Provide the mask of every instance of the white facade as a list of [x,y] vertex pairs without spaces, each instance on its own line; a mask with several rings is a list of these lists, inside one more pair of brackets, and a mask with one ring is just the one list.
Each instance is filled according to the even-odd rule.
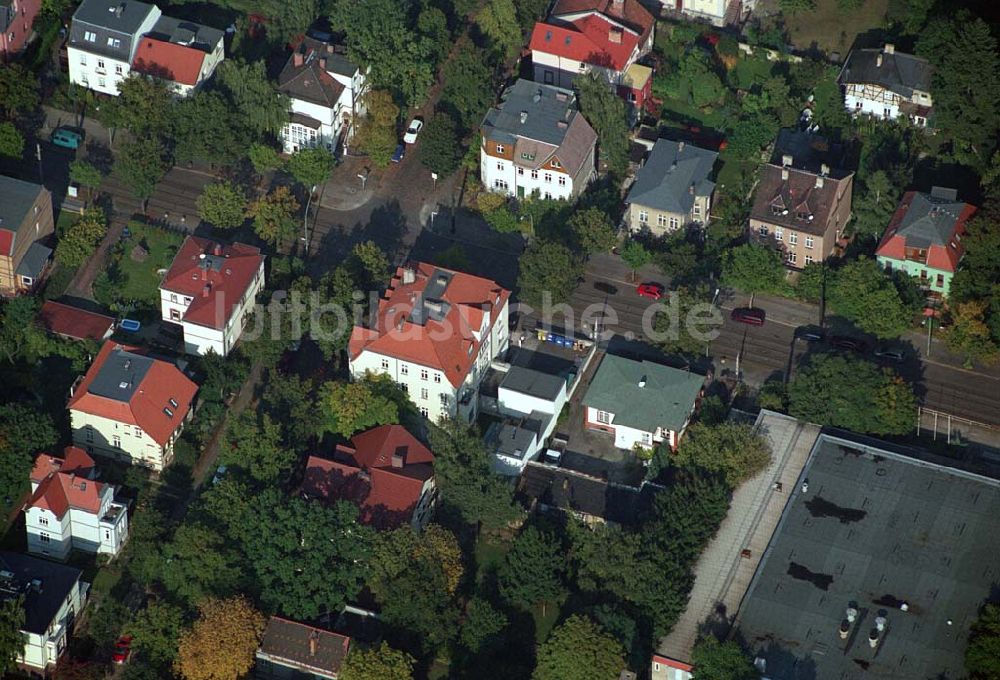
[[323,147],[332,152],[345,124],[350,125],[348,139],[352,136],[357,119],[365,113],[362,98],[365,91],[366,79],[359,71],[351,77],[328,71],[329,75],[345,87],[333,108],[297,98],[291,98],[290,112],[318,121],[318,128],[293,119],[282,128],[281,135],[286,153],[293,153],[303,148]]
[[615,414],[599,410],[592,407],[587,407],[586,419],[588,424],[595,425],[602,429],[613,431],[616,448],[630,450],[638,446],[645,448],[650,448],[665,442],[673,448],[677,445],[679,433],[659,427],[654,431],[646,431],[614,423]]
[[206,53],[196,83],[192,85],[169,80],[164,81],[169,89],[177,96],[182,98],[188,96],[197,89],[214,74],[215,70],[224,59],[224,41],[220,39],[211,53]]
[[131,47],[127,60],[117,59],[86,50],[86,42],[76,43],[67,43],[67,54],[69,65],[69,76],[70,82],[101,93],[115,96],[119,95],[119,85],[129,74],[138,45],[139,37],[151,31],[161,14],[159,7],[153,6],[134,35],[121,34],[105,29],[101,30],[101,37],[109,35],[108,40],[116,39],[130,42]]
[[665,657],[654,655],[651,664],[651,680],[691,680],[693,676],[690,665],[681,663]]
[[78,579],[46,632],[42,634],[21,631],[25,639],[24,652],[17,657],[17,662],[42,671],[55,664],[67,646],[70,626],[85,604],[85,586]]
[[666,8],[676,10],[693,19],[706,21],[715,26],[723,26],[727,7],[731,0],[661,0],[661,4]]
[[[99,512],[95,513],[70,506],[61,519],[47,508],[27,506],[25,512],[28,552],[61,560],[67,559],[71,550],[75,549],[84,552],[117,555],[128,537],[128,518],[125,506],[114,501],[114,487],[102,483]],[[97,484],[91,480],[83,480],[76,483]],[[39,486],[33,483],[33,491]]]
[[70,420],[73,444],[90,453],[95,453],[160,471],[173,459],[173,445],[183,428],[183,422],[179,422],[177,428],[171,436],[166,446],[161,446],[151,437],[136,426],[122,423],[75,409],[70,409]]
[[[446,375],[439,369],[365,349],[354,359],[350,361],[349,369],[353,379],[358,379],[368,373],[388,375],[405,390],[422,415],[435,422],[444,417],[460,419],[467,422],[474,418],[478,408],[477,399],[478,387],[490,364],[497,356],[506,350],[509,342],[508,323],[508,304],[506,299],[496,318],[491,320],[489,312],[484,312],[482,326],[475,335],[482,340],[477,357],[458,387],[453,386]],[[428,338],[424,338],[419,342],[434,342]]]
[[[927,92],[914,91],[912,98],[908,100],[890,90],[874,84],[849,83],[845,87],[845,106],[848,111],[855,114],[866,114],[885,120],[895,120],[901,117],[906,118],[907,114],[901,112],[901,106],[910,103],[922,107],[932,107],[932,96]],[[914,124],[922,127],[926,125],[926,119],[919,116],[913,116]]]
[[550,400],[510,389],[501,384],[498,389],[498,410],[505,415],[528,415],[534,413],[539,413],[558,416],[567,400],[567,391],[565,383],[556,397]]
[[[596,73],[611,86],[621,86],[625,69],[618,71],[604,67],[575,60],[538,50],[532,50],[532,62],[534,70],[534,81],[568,89],[572,88],[576,77],[591,73]],[[639,58],[639,50],[634,50],[628,61],[629,66]]]
[[[206,355],[211,349],[221,356],[226,356],[235,346],[237,341],[244,331],[248,317],[254,306],[257,296],[265,285],[263,260],[251,283],[232,312],[223,328],[216,328],[192,322],[185,318],[185,312],[195,298],[191,296],[160,288],[162,320],[179,325],[183,328],[185,352],[189,354]],[[223,309],[216,310],[219,315],[223,315],[230,302],[220,291],[215,299],[218,304],[223,305]]]
[[[562,170],[547,169],[532,170],[516,164],[511,160],[491,155],[481,151],[481,174],[484,185],[492,191],[504,193],[510,196],[526,197],[536,193],[541,198],[570,200],[574,194],[574,178]],[[593,167],[593,149],[586,166]],[[490,143],[484,140],[484,144]],[[589,176],[583,179],[588,180]]]

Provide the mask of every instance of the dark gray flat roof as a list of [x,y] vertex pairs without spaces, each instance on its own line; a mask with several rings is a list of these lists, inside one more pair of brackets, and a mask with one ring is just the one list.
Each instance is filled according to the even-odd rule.
[[73,22],[79,21],[95,26],[134,35],[154,6],[135,0],[84,0],[73,15]]
[[500,383],[500,387],[550,401],[555,399],[566,384],[566,379],[535,370],[518,366],[512,366]]
[[[766,659],[766,676],[775,680],[891,678],[948,680],[965,677],[963,658],[971,624],[1000,579],[1000,536],[995,522],[1000,513],[1000,482],[929,463],[865,443],[824,433],[818,438],[801,477],[809,482],[806,492],[794,488],[774,536],[740,608],[735,625],[754,653]],[[867,639],[879,615],[887,619],[880,643],[873,649]],[[852,606],[859,612],[846,640],[840,637],[838,629]]]
[[110,353],[98,373],[89,385],[88,392],[95,395],[123,402],[128,402],[154,362],[152,358],[128,352],[120,348],[115,348]]
[[38,242],[34,242],[29,247],[16,270],[17,276],[26,276],[34,279],[38,278],[52,254],[52,250]]
[[207,26],[189,21],[161,15],[151,30],[150,35],[160,40],[199,49],[206,52],[211,53],[223,36],[223,31]]
[[[23,554],[8,552],[0,552],[0,601],[24,595],[25,622],[22,630],[40,635],[45,632],[79,579],[82,572],[78,569],[39,558]],[[38,580],[37,587],[32,587],[32,580]]]

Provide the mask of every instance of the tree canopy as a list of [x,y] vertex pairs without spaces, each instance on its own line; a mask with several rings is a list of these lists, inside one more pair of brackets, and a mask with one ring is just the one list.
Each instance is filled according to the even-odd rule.
[[832,311],[852,322],[861,330],[882,339],[890,339],[898,337],[911,327],[915,309],[904,301],[892,279],[878,265],[876,261],[863,257],[849,262],[827,277],[827,304]]
[[745,481],[760,473],[771,460],[770,446],[765,437],[748,424],[723,422],[712,426],[701,423],[692,424],[682,441],[676,455],[677,464],[694,466],[723,475],[730,486],[735,489]]
[[965,667],[973,680],[1000,680],[1000,605],[994,604],[987,604],[981,610],[977,619],[971,626],[969,642],[965,655]]
[[339,675],[342,680],[412,680],[413,674],[414,659],[404,652],[392,648],[383,641],[379,646],[367,648],[356,644],[352,646]]
[[628,124],[625,103],[607,84],[598,74],[594,73],[576,78],[574,83],[579,95],[580,111],[598,135],[600,157],[613,174],[622,175],[628,168],[629,139]]
[[616,677],[625,669],[624,651],[619,643],[588,617],[573,615],[553,630],[552,634],[538,649],[536,668],[531,680],[605,680]]
[[726,285],[748,293],[773,293],[782,291],[785,285],[785,271],[781,256],[775,249],[756,244],[748,243],[736,247],[729,251],[723,261],[722,272],[722,280]]
[[241,596],[224,600],[208,599],[199,606],[199,616],[191,628],[180,633],[177,658],[174,664],[174,671],[186,680],[236,680],[248,673],[253,666],[255,655],[265,623],[265,617],[253,607],[249,601]]
[[736,641],[721,642],[711,634],[698,640],[692,652],[693,680],[759,680],[760,674],[756,669],[751,660]]
[[[563,593],[563,577],[566,567],[564,552],[561,542],[553,532],[541,530],[533,525],[529,525],[518,535],[497,572],[497,580],[500,593],[509,603],[524,609],[529,609],[540,603],[556,601]],[[525,578],[525,574],[530,574],[531,578]]]
[[220,182],[206,185],[196,202],[199,213],[202,219],[221,229],[231,229],[241,226],[246,218],[247,206],[247,197],[241,188],[232,183],[226,182]]
[[17,665],[17,657],[24,655],[27,636],[21,632],[25,619],[25,614],[23,597],[6,598],[0,605],[0,674],[4,675],[15,670]]

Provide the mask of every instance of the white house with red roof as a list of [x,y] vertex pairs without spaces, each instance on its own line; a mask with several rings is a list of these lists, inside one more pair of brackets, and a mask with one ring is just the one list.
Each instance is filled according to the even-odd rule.
[[32,497],[24,507],[28,552],[65,561],[72,550],[115,556],[119,553],[128,536],[128,515],[126,505],[115,500],[116,487],[96,480],[96,467],[93,459],[81,447],[66,447],[63,459],[43,453],[37,457],[31,473]]
[[73,384],[68,405],[73,443],[91,454],[99,454],[161,471],[173,458],[173,447],[192,411],[197,385],[186,377],[174,364],[147,356],[142,349],[107,341],[87,372]]
[[598,73],[625,98],[638,108],[642,108],[651,95],[652,71],[636,62],[652,49],[655,18],[636,0],[558,0],[547,21],[535,23],[530,42],[535,81],[570,89],[576,76],[588,73]]
[[653,654],[651,664],[651,672],[650,676],[651,680],[691,680],[693,672],[693,666],[689,664],[658,654]]
[[264,257],[258,248],[240,243],[225,244],[205,238],[188,236],[182,244],[160,286],[162,321],[180,325],[184,334],[185,352],[202,356],[211,350],[224,357],[232,350],[243,331],[257,296],[264,287]]
[[331,456],[309,455],[302,490],[309,496],[330,501],[346,499],[359,507],[359,521],[379,529],[393,529],[408,523],[415,529],[421,530],[429,520],[435,497],[433,470],[434,457],[430,450],[401,425],[383,425],[353,436],[349,445],[338,443]]
[[216,68],[224,60],[223,31],[191,22],[161,15],[150,32],[139,38],[132,64],[132,70],[164,81],[172,92],[179,96],[186,96],[212,76]]
[[508,347],[508,305],[510,292],[491,280],[425,263],[414,263],[398,269],[373,316],[370,327],[354,326],[348,346],[350,374],[356,379],[368,373],[388,375],[406,391],[422,415],[435,421],[445,416],[470,421],[476,416],[478,387],[491,362]]

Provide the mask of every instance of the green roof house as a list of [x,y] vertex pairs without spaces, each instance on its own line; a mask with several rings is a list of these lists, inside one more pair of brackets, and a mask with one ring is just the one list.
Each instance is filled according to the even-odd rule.
[[636,361],[608,354],[603,357],[582,401],[586,409],[584,425],[588,429],[604,431],[614,435],[616,448],[632,449],[637,445],[647,448],[666,441],[672,448],[676,448],[701,397],[705,380],[704,376],[647,361]]

